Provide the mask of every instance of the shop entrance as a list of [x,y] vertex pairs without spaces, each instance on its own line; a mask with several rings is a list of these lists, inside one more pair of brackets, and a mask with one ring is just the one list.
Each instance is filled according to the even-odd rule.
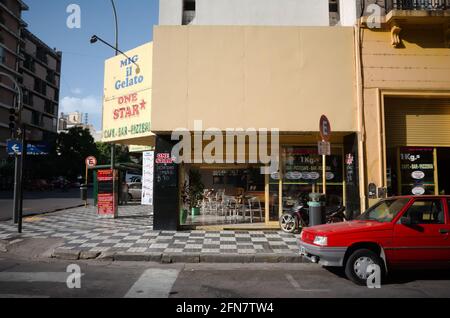
[[450,169],[448,164],[450,160],[450,99],[435,97],[399,97],[393,96],[385,98],[386,160],[386,172],[388,191],[388,195],[427,195],[450,194]]
[[260,167],[256,165],[186,165],[184,168],[184,185],[182,188],[181,199],[183,203],[185,216],[181,221],[181,225],[195,226],[212,225],[249,224],[261,224],[265,222],[265,175],[261,174]]
[[450,195],[450,146],[445,148],[437,148],[437,159],[438,179],[438,184],[439,194]]
[[[269,182],[269,221],[273,222],[277,222],[281,214],[290,210],[295,203],[300,200],[305,201],[309,201],[309,194],[313,192],[322,193],[323,187],[322,174],[322,156],[318,155],[317,147],[307,146],[284,146],[282,149],[281,168],[279,173],[271,174]],[[327,205],[332,206],[342,206],[345,201],[345,189],[343,159],[343,148],[331,148],[331,156],[327,156],[326,172],[327,184]]]

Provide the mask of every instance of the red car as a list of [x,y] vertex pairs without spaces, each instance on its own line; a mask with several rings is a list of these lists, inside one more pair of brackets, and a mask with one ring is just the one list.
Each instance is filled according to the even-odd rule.
[[304,229],[301,234],[300,246],[301,254],[315,263],[332,267],[343,267],[348,278],[357,284],[365,285],[370,274],[369,265],[378,265],[382,272],[381,274],[385,274],[390,270],[398,268],[444,268],[450,265],[450,221],[449,217],[450,207],[450,196],[404,196],[386,199],[379,202],[353,221],[333,224],[322,225]]

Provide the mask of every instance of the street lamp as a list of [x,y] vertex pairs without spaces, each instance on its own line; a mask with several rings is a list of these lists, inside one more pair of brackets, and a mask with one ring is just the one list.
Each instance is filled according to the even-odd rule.
[[[90,40],[90,44],[94,44],[99,41],[115,50],[119,53],[123,55],[136,66],[136,74],[138,74],[140,73],[140,69],[139,65],[135,62],[125,53],[116,47],[115,47],[106,41],[96,35],[93,35]],[[116,55],[117,56],[119,54],[116,54]]]

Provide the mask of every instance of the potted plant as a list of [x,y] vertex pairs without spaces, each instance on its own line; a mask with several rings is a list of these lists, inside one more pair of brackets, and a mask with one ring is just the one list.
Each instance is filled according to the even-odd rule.
[[186,222],[188,214],[188,210],[190,207],[190,202],[189,187],[186,181],[185,180],[181,193],[182,205],[180,211],[180,225],[184,225]]
[[192,216],[196,216],[200,215],[200,210],[201,204],[203,199],[204,185],[201,180],[201,175],[199,170],[195,169],[191,169],[189,175],[189,197],[190,205]]

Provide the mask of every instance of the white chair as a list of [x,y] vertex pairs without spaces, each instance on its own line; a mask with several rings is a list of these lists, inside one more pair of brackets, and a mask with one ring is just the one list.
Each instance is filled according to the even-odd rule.
[[239,205],[235,197],[226,195],[224,194],[222,197],[222,201],[221,205],[222,213],[225,217],[225,222],[226,220],[227,222],[228,216],[232,222],[234,218],[235,223],[237,221],[239,206]]
[[247,215],[247,211],[248,212],[250,217],[250,223],[253,223],[253,220],[254,212],[259,212],[259,219],[262,223],[263,219],[263,215],[262,210],[261,203],[258,197],[252,197],[247,200],[247,204],[243,207],[243,212],[244,221]]

